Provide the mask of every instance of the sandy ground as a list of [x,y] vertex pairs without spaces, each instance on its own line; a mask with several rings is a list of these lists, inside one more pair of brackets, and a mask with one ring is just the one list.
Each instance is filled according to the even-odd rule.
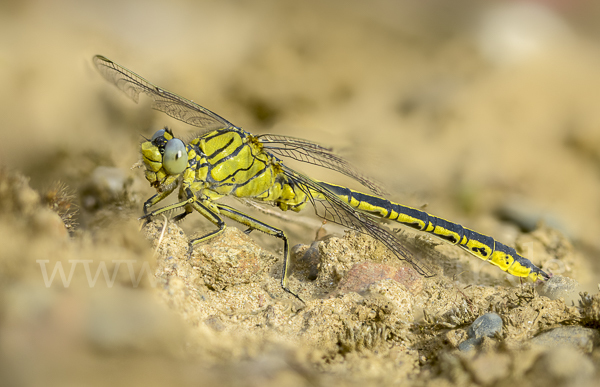
[[[4,385],[349,385],[575,385],[595,385],[599,374],[600,278],[600,111],[597,107],[600,84],[599,7],[592,2],[451,2],[333,1],[329,3],[276,1],[79,2],[63,0],[0,3],[0,113],[3,119],[0,146],[0,383]],[[286,230],[294,247],[291,284],[305,302],[301,303],[280,290],[281,242],[253,231],[249,236],[231,226],[224,235],[187,254],[187,240],[212,228],[198,215],[177,226],[161,218],[142,228],[138,221],[143,201],[153,194],[140,169],[130,169],[139,159],[139,141],[165,125],[187,139],[195,129],[149,109],[147,102],[135,105],[100,77],[90,63],[93,54],[103,54],[165,88],[196,101],[251,132],[293,135],[331,146],[386,188],[389,198],[462,224],[508,244],[554,275],[551,285],[524,283],[454,247],[404,229],[398,235],[418,259],[434,267],[437,276],[424,279],[370,239],[321,222],[308,211],[271,216],[233,201],[226,202]],[[489,311],[502,316],[502,331],[469,353],[458,350],[472,321]],[[540,347],[533,338],[558,327],[586,327],[588,336],[572,346]],[[359,188],[355,183],[331,171],[289,163],[316,178]]]

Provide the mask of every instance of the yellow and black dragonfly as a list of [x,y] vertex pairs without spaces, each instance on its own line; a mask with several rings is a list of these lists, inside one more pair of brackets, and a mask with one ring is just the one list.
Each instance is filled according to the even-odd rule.
[[[176,210],[184,211],[174,217],[177,222],[196,210],[216,226],[216,230],[190,241],[191,247],[218,235],[226,228],[222,216],[230,218],[246,226],[251,230],[258,230],[281,239],[285,243],[281,286],[287,292],[299,298],[288,286],[289,243],[284,231],[269,225],[217,200],[227,195],[276,206],[283,210],[301,211],[310,201],[319,217],[369,235],[383,244],[400,259],[408,262],[420,274],[427,276],[434,274],[404,247],[394,234],[381,226],[379,220],[391,220],[420,231],[427,232],[461,248],[515,276],[528,278],[534,281],[548,279],[549,275],[513,249],[487,236],[431,214],[387,200],[378,186],[329,149],[304,139],[272,134],[254,135],[238,127],[211,111],[185,98],[156,86],[135,73],[98,54],[92,60],[104,78],[115,85],[137,103],[141,92],[151,98],[153,108],[201,129],[200,134],[187,144],[175,136],[169,128],[159,130],[149,139],[141,144],[142,159],[146,169],[145,177],[158,192],[144,203],[144,218],[149,220],[159,214]],[[351,177],[369,189],[373,194],[362,193],[345,187],[313,179],[285,165],[279,157],[285,157],[331,169]],[[179,187],[179,202],[148,212],[150,208],[174,192]]]

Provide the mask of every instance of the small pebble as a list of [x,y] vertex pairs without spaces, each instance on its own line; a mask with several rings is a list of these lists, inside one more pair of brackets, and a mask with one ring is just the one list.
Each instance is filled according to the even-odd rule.
[[458,347],[460,351],[469,351],[481,343],[484,337],[494,337],[496,333],[501,333],[503,324],[501,317],[494,313],[488,313],[481,316],[474,321],[468,329],[467,334],[469,338],[463,342]]
[[549,348],[553,348],[566,346],[570,346],[579,349],[585,353],[591,353],[595,345],[600,344],[600,333],[596,330],[589,328],[574,326],[565,326],[543,332],[531,339],[531,343],[537,345]]
[[315,241],[308,247],[300,244],[293,247],[291,252],[296,267],[295,270],[302,269],[302,268],[307,269],[308,273],[307,278],[312,281],[318,277],[319,271],[319,267],[321,260],[319,246],[320,241]]
[[478,340],[473,338],[470,338],[459,344],[458,347],[459,350],[464,352],[468,352],[475,349],[476,343],[477,345]]
[[555,275],[548,280],[544,282],[542,286],[538,288],[539,295],[545,296],[553,300],[560,298],[565,298],[576,290],[579,286],[578,282],[570,278],[558,275]]
[[121,169],[114,167],[98,166],[92,173],[90,177],[82,189],[82,206],[88,210],[96,210],[105,205],[119,199],[123,194],[125,189],[130,182],[126,173]]

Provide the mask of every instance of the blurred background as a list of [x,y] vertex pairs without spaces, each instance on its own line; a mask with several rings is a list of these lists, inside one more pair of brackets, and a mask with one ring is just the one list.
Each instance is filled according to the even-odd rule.
[[[139,159],[138,146],[142,135],[148,136],[166,124],[184,138],[194,129],[149,109],[147,104],[136,105],[101,78],[90,62],[93,55],[102,54],[160,86],[199,103],[252,133],[276,133],[306,138],[332,147],[385,187],[389,198],[465,225],[510,244],[514,229],[532,230],[540,220],[564,233],[576,246],[591,269],[578,278],[587,289],[595,289],[600,275],[600,108],[600,3],[590,0],[504,1],[302,1],[114,1],[4,1],[0,3],[0,110],[1,121],[0,164],[30,177],[30,185],[38,190],[59,179],[78,192],[98,166],[115,167],[132,181],[142,200],[153,194],[141,171],[128,169]],[[306,168],[314,177],[352,185],[340,176]]]

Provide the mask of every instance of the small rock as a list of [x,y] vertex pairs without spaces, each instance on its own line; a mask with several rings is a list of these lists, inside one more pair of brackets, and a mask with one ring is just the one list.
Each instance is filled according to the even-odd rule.
[[474,321],[469,328],[467,334],[471,337],[477,338],[488,337],[494,337],[495,334],[501,332],[503,324],[502,320],[500,316],[494,313],[488,313],[481,316]]
[[502,331],[503,322],[500,316],[494,313],[488,313],[481,316],[474,321],[468,329],[467,334],[469,338],[458,346],[459,350],[464,351],[469,351],[481,343],[484,337],[493,337]]
[[307,279],[313,281],[318,277],[321,258],[319,248],[320,241],[315,241],[309,246],[299,244],[292,247],[291,252],[293,259],[294,266],[293,271],[297,275],[299,271],[303,270],[307,272]]
[[114,167],[98,166],[92,173],[89,179],[83,187],[81,195],[82,205],[88,211],[97,210],[103,206],[123,198],[126,190],[127,186],[131,184],[131,180],[124,171],[118,168]]
[[555,300],[561,297],[566,298],[570,294],[574,292],[579,286],[578,282],[570,278],[557,275],[555,275],[545,282],[538,290],[539,294],[547,297],[553,300]]
[[586,353],[591,353],[595,345],[600,344],[600,333],[594,329],[575,326],[571,326],[569,327],[561,327],[543,332],[530,340],[532,344],[549,348],[553,348],[565,346],[570,346],[581,350]]
[[570,41],[571,33],[567,25],[560,16],[541,3],[533,2],[500,2],[496,7],[488,7],[481,17],[479,30],[477,34],[477,46],[483,56],[495,65],[512,65],[522,63],[526,63],[536,57],[553,52],[561,43]]
[[541,220],[545,226],[558,230],[565,234],[569,234],[567,229],[564,226],[565,222],[556,216],[545,211],[535,205],[518,197],[510,197],[496,209],[497,215],[502,219],[515,224],[525,231],[530,232],[538,229]]
[[580,294],[579,308],[581,315],[581,324],[589,326],[600,326],[600,293],[593,295],[589,295],[586,291]]
[[470,338],[459,344],[458,347],[459,350],[464,352],[468,352],[475,349],[475,346],[478,344],[479,340],[472,338]]
[[222,321],[219,316],[211,315],[213,316],[211,316],[204,320],[204,323],[211,328],[216,331],[219,332],[223,331],[225,329],[225,325]]

